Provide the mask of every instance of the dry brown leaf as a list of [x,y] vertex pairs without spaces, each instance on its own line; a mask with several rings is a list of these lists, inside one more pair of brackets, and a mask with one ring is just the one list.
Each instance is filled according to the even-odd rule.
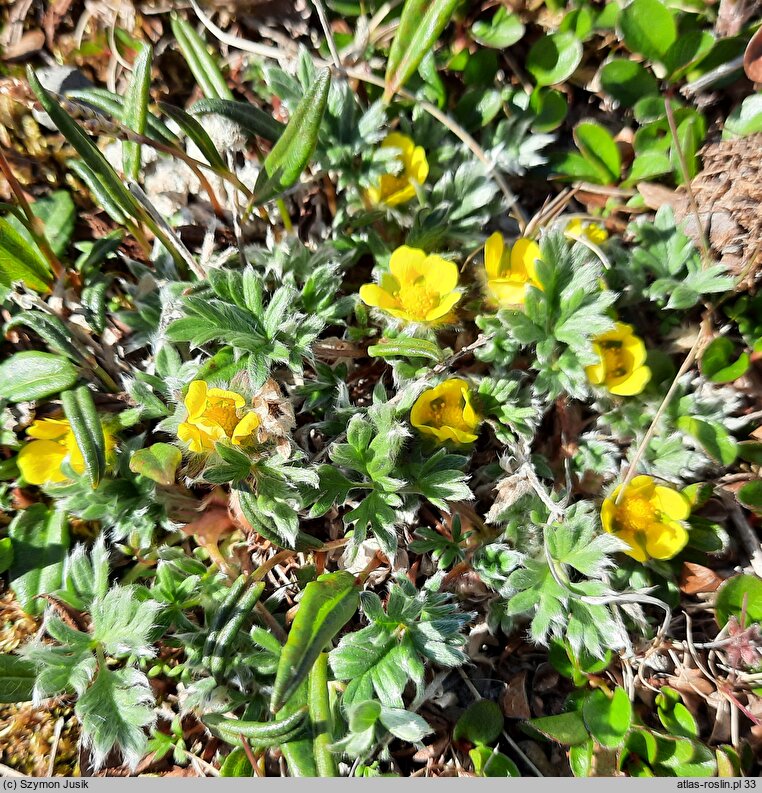
[[724,579],[716,574],[713,570],[695,563],[685,562],[681,571],[680,584],[680,590],[687,595],[693,595],[699,593],[716,591],[723,582]]
[[520,671],[507,685],[500,697],[500,705],[505,716],[509,718],[522,719],[529,719],[532,715],[527,693],[526,685],[527,671]]
[[745,72],[748,78],[754,82],[762,82],[762,28],[759,28],[752,37],[747,46],[744,55],[743,63]]

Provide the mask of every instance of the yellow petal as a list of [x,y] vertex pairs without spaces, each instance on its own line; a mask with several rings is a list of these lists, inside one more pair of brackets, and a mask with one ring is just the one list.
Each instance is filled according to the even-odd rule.
[[[75,436],[73,432],[69,432],[65,439],[65,443],[68,454],[68,462],[71,467],[76,473],[81,474],[85,472],[85,464],[84,457],[79,447]],[[105,440],[105,432],[104,437]]]
[[583,232],[583,224],[581,218],[572,218],[567,224],[565,228],[564,234],[568,237],[573,239],[581,236]]
[[628,556],[640,562],[644,562],[648,560],[648,555],[646,551],[642,546],[639,535],[635,532],[630,530],[615,531],[615,535],[629,546],[629,549],[624,551]]
[[688,532],[681,524],[674,522],[667,523],[653,523],[646,532],[646,550],[652,558],[664,560],[673,558],[684,548],[688,540]]
[[412,185],[408,185],[403,188],[390,193],[383,198],[383,203],[389,206],[395,206],[412,200],[416,196],[415,189]]
[[233,403],[233,409],[240,409],[245,405],[246,401],[244,397],[238,393],[217,388],[210,388],[207,394],[207,399],[227,400]]
[[378,285],[374,284],[366,284],[360,287],[359,294],[361,300],[368,306],[386,309],[397,307],[398,303],[394,297]]
[[429,322],[435,321],[444,318],[461,298],[462,294],[455,292],[451,292],[447,295],[445,295],[437,306],[427,312],[425,320]]
[[392,253],[389,263],[389,270],[401,287],[415,283],[423,273],[423,263],[427,257],[426,253],[422,250],[403,245],[399,247]]
[[464,384],[462,391],[462,396],[464,401],[463,414],[463,418],[466,425],[474,429],[480,424],[480,418],[473,407],[471,400],[471,393],[467,384]]
[[502,275],[501,270],[501,264],[504,248],[504,241],[502,236],[499,232],[495,232],[486,240],[484,251],[484,265],[488,280],[497,279]]
[[411,155],[408,167],[410,177],[418,183],[422,185],[425,181],[429,172],[429,167],[424,148],[420,146],[416,146]]
[[237,425],[233,433],[231,441],[235,445],[239,445],[251,437],[259,426],[260,422],[258,415],[252,411],[246,414]]
[[613,385],[607,387],[611,394],[619,396],[630,396],[639,394],[644,390],[651,378],[651,371],[649,367],[645,366],[641,366],[632,372],[622,380]]
[[621,487],[617,487],[613,493],[603,501],[601,509],[601,522],[605,531],[609,533],[613,533],[614,527],[614,521],[617,513],[616,500]]
[[[605,365],[602,361],[599,363],[585,367],[586,376],[592,385],[601,385],[604,381],[606,372]],[[598,345],[594,345],[595,348]]]
[[178,438],[182,441],[187,443],[190,451],[199,454],[214,447],[210,438],[197,427],[186,422],[179,424],[177,432]]
[[51,482],[58,482],[65,481],[66,477],[61,471],[61,466],[67,454],[67,449],[64,445],[51,440],[34,440],[24,445],[19,452],[17,458],[17,464],[20,471],[26,481],[34,485],[39,485]]
[[685,520],[690,514],[691,508],[690,503],[686,497],[681,493],[669,487],[658,485],[654,489],[654,494],[651,500],[660,512],[673,521]]
[[519,238],[514,244],[511,250],[510,261],[511,259],[511,272],[526,275],[527,279],[536,282],[536,260],[540,258],[540,250],[539,246],[535,241],[524,238]]
[[415,147],[414,141],[410,137],[399,132],[392,132],[385,137],[381,144],[381,148],[393,148],[398,150],[400,154],[400,159],[404,161],[405,158],[409,158],[412,154]]
[[488,281],[488,288],[490,292],[501,307],[523,306],[526,294],[526,282],[521,282],[505,279],[496,279]]
[[641,366],[645,363],[647,356],[647,351],[644,343],[642,339],[634,334],[631,334],[623,339],[623,348],[629,356],[631,361],[631,366],[633,369]]
[[197,418],[201,416],[206,408],[207,388],[207,383],[201,379],[190,383],[184,402],[186,408],[188,412],[189,419]]
[[39,420],[35,420],[26,431],[27,436],[35,439],[54,440],[63,438],[70,430],[70,423],[64,419],[59,420],[53,419],[43,419]]
[[633,478],[629,484],[626,493],[626,497],[636,497],[649,498],[653,495],[653,491],[655,487],[655,482],[652,476],[641,474]]
[[440,295],[446,295],[454,290],[458,283],[458,277],[459,273],[457,265],[453,262],[436,255],[430,255],[425,258],[420,267],[420,271],[427,289]]

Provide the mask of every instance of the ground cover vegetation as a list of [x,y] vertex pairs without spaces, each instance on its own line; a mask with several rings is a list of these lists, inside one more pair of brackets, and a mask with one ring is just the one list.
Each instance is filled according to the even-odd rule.
[[743,0],[540,1],[334,0],[205,4],[3,2],[0,81],[0,296],[3,328],[0,391],[0,762],[4,774],[227,776],[759,776],[762,741],[762,392],[761,37],[757,4]]

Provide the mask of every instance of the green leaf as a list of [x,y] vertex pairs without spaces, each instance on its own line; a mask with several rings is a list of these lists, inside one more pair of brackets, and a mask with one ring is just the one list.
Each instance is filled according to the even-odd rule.
[[672,169],[672,165],[668,155],[658,151],[646,151],[634,157],[628,178],[623,182],[623,186],[628,187],[642,181],[650,181],[658,177],[669,173]]
[[164,443],[156,443],[149,447],[135,451],[130,458],[130,470],[162,485],[169,486],[175,483],[176,470],[182,459],[182,453],[176,446]]
[[658,83],[655,77],[641,64],[634,61],[617,58],[605,64],[602,69],[600,75],[601,85],[606,92],[626,107],[632,107],[640,98],[653,94],[658,94]]
[[286,128],[266,158],[254,191],[258,202],[262,202],[282,192],[296,183],[307,164],[316,146],[324,112],[327,104],[331,80],[330,70],[324,69],[318,73],[316,78],[297,106]]
[[699,735],[698,725],[690,712],[680,700],[680,694],[675,690],[667,686],[663,686],[656,698],[659,719],[670,735],[697,739]]
[[155,722],[154,698],[148,679],[143,673],[131,667],[112,670],[102,666],[92,684],[79,698],[75,706],[75,712],[83,731],[83,742],[90,747],[92,764],[96,770],[101,767],[112,750],[118,750],[129,770],[134,770],[144,754],[148,739],[145,729]]
[[584,778],[591,775],[594,744],[593,739],[589,739],[583,743],[570,747],[569,754],[569,762],[573,775],[578,778]]
[[596,689],[587,696],[582,711],[584,722],[591,735],[602,745],[609,748],[616,748],[621,746],[632,722],[632,705],[626,692],[623,688],[617,687],[612,697],[608,697],[601,689]]
[[96,410],[91,391],[87,386],[82,385],[75,389],[63,392],[61,396],[62,406],[84,460],[85,468],[93,488],[97,487],[106,472],[106,452],[103,428]]
[[435,343],[426,339],[404,338],[389,340],[368,347],[368,354],[372,357],[381,357],[386,358],[393,357],[424,358],[438,363],[444,359],[444,355],[440,347]]
[[762,514],[762,480],[755,480],[744,484],[737,492],[737,497],[740,503],[757,514]]
[[559,127],[563,122],[568,114],[568,106],[566,96],[561,92],[554,89],[543,89],[538,87],[531,93],[529,106],[536,116],[532,124],[532,132],[551,132]]
[[[141,136],[145,134],[150,96],[149,92],[151,79],[152,49],[150,45],[143,43],[140,48],[134,63],[124,102],[123,121],[131,130]],[[141,170],[141,145],[133,141],[123,141],[122,146],[122,154],[123,170],[127,178],[137,181]]]
[[196,31],[186,20],[174,15],[171,21],[172,31],[179,47],[196,81],[207,98],[212,98],[233,100],[233,95],[226,82],[215,60],[210,54],[205,43]]
[[510,12],[501,4],[491,21],[477,20],[471,27],[471,35],[479,44],[498,49],[506,49],[519,41],[524,36],[525,28],[517,15]]
[[163,606],[155,600],[144,600],[138,597],[136,588],[132,586],[117,586],[94,598],[90,606],[92,625],[91,631],[93,640],[102,644],[106,653],[112,656],[133,656],[146,658],[154,655],[151,639],[157,617]]
[[74,120],[67,114],[53,96],[42,86],[33,70],[29,67],[27,71],[27,77],[32,88],[43,108],[48,114],[55,125],[80,156],[85,166],[93,173],[100,188],[108,197],[109,201],[128,217],[142,217],[142,213],[131,194],[97,147]]
[[547,86],[562,83],[572,75],[581,62],[583,51],[582,43],[570,32],[544,35],[534,43],[527,56],[526,63],[526,68],[533,76],[538,86]]
[[82,356],[72,342],[72,332],[59,317],[53,314],[48,314],[38,310],[19,311],[5,326],[6,331],[21,325],[31,329],[42,338],[53,352],[63,354],[75,363],[81,362]]
[[503,731],[504,719],[500,706],[492,700],[480,699],[471,704],[458,719],[453,732],[453,739],[458,740],[465,739],[474,744],[490,744],[497,740]]
[[711,32],[699,30],[691,30],[680,34],[664,55],[663,62],[668,72],[668,79],[671,83],[681,79],[697,64],[707,55],[714,45],[715,40]]
[[557,715],[538,718],[529,720],[527,724],[547,737],[562,744],[573,746],[588,741],[588,734],[582,714],[578,712],[570,712]]
[[11,537],[5,537],[0,540],[0,573],[6,572],[11,566],[13,562],[13,547]]
[[701,371],[711,382],[724,383],[732,382],[745,374],[750,364],[750,359],[747,353],[743,352],[736,360],[732,360],[735,348],[733,342],[727,337],[719,336],[710,343],[704,352],[701,359]]
[[747,626],[753,623],[762,624],[762,579],[750,574],[742,574],[731,578],[724,583],[718,591],[715,606],[717,621],[723,628],[730,616],[734,616],[741,622],[743,610],[745,605],[745,620],[743,624]]
[[226,756],[220,767],[220,777],[253,777],[253,769],[244,749],[241,747],[236,747]]
[[279,710],[307,676],[313,664],[327,645],[356,612],[359,602],[360,586],[354,576],[344,571],[323,575],[306,586],[297,612],[290,630],[287,642],[282,651],[271,698],[271,707],[274,712]]
[[328,678],[328,654],[323,652],[317,658],[309,674],[308,693],[309,717],[312,725],[313,737],[313,752],[319,777],[334,777],[339,775],[335,759],[330,747],[333,742],[333,718],[330,702]]
[[23,235],[5,218],[0,218],[0,285],[10,287],[13,282],[20,281],[28,287],[37,291],[47,292],[52,279],[52,275],[48,263],[36,245],[28,241],[29,234]]
[[201,116],[209,114],[220,115],[233,121],[249,133],[273,142],[277,141],[287,126],[252,104],[224,99],[204,99],[196,102],[188,109],[191,114]]
[[697,440],[712,459],[725,466],[731,465],[736,457],[736,442],[720,424],[689,416],[681,416],[678,420],[677,425],[679,429]]
[[217,170],[227,171],[227,166],[208,134],[199,121],[182,109],[164,102],[159,102],[159,109],[177,124],[185,135],[194,143],[210,165]]
[[31,701],[36,677],[36,669],[34,664],[18,656],[9,654],[0,654],[0,703],[8,704]]
[[37,595],[55,592],[61,585],[64,560],[69,546],[68,525],[65,512],[60,510],[50,511],[42,504],[37,503],[16,515],[7,532],[12,541],[14,558],[9,572],[11,587],[25,612],[34,615],[42,614],[44,603]]
[[77,371],[69,361],[60,356],[38,351],[25,351],[13,354],[0,365],[0,397],[15,402],[38,400],[71,388],[77,381]]
[[608,184],[616,184],[621,176],[621,159],[618,147],[610,133],[602,126],[594,122],[582,122],[575,127],[574,132],[575,141],[582,154],[588,161],[593,162],[607,173],[608,179]]
[[416,71],[423,58],[434,45],[449,22],[459,0],[406,0],[400,19],[400,24],[390,50],[385,78],[384,101],[388,102]]
[[624,8],[619,17],[619,22],[625,43],[631,51],[638,53],[651,60],[662,62],[667,52],[678,38],[677,27],[672,12],[659,0],[634,0],[631,4]]
[[[44,226],[44,234],[51,248],[56,256],[61,256],[66,252],[74,229],[76,213],[76,208],[69,192],[65,190],[57,190],[31,204],[31,209],[34,215],[41,220]],[[32,235],[16,216],[10,216],[6,219],[30,244],[36,248],[36,244]]]

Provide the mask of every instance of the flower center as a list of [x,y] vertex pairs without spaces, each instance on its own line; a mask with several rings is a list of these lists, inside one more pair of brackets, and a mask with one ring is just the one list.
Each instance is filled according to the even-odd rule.
[[647,500],[642,498],[631,498],[625,500],[620,507],[620,518],[625,528],[636,531],[646,531],[648,527],[658,520],[658,516],[656,508]]
[[227,436],[231,437],[235,428],[238,423],[238,418],[234,406],[230,400],[222,398],[209,398],[204,413],[204,418],[208,419],[218,424],[224,431]]
[[611,377],[622,377],[626,375],[628,371],[623,348],[621,342],[617,341],[606,341],[601,344],[602,353],[607,373]]
[[464,421],[462,405],[448,402],[443,398],[434,400],[431,404],[430,409],[432,414],[431,425],[438,428],[447,426],[458,429],[470,429]]
[[439,304],[440,299],[438,294],[428,289],[422,284],[412,284],[403,286],[397,294],[397,298],[404,311],[410,316],[420,320],[425,320],[428,312]]

